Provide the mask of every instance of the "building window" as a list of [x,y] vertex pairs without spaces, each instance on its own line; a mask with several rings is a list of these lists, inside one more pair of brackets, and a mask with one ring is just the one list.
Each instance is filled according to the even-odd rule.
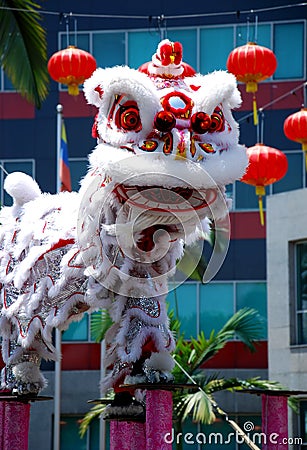
[[[304,25],[301,21],[300,23],[274,24],[274,50],[278,63],[277,69],[273,76],[273,78],[277,80],[290,79],[300,79],[304,78]],[[292,64],[288,64],[290,60]]]
[[23,172],[35,178],[35,159],[13,159],[11,160],[0,160],[0,191],[1,199],[0,197],[1,205],[10,206],[12,205],[12,197],[4,191],[3,186],[4,181],[7,174],[14,172]]
[[295,340],[294,344],[300,345],[307,344],[307,241],[303,242],[297,243],[295,245],[294,258],[295,256],[295,280],[295,308],[294,312],[295,318]]
[[88,158],[69,158],[69,165],[71,178],[71,182],[72,190],[77,192],[80,188],[80,182],[82,178],[86,175],[88,168]]
[[94,420],[91,424],[85,436],[81,440],[79,433],[80,422],[84,416],[77,415],[62,415],[60,422],[60,446],[61,450],[99,450],[99,420]]
[[86,342],[90,341],[90,316],[86,313],[85,313],[82,318],[79,322],[71,322],[68,329],[62,333],[62,341],[65,342]]
[[128,46],[128,59],[126,62],[129,66],[136,69],[144,63],[151,60],[151,56],[155,53],[157,46],[160,40],[158,33],[151,33],[147,31],[129,31],[128,34],[127,44]]
[[62,333],[62,342],[93,342],[96,340],[92,334],[91,329],[91,316],[96,315],[100,315],[100,312],[94,312],[90,314],[85,313],[80,321],[75,321],[71,322],[67,330]]
[[[202,284],[198,282],[186,282],[175,288],[170,282],[170,291],[166,299],[169,309],[174,311],[181,323],[181,331],[184,332],[186,338],[195,337],[200,331],[204,331],[207,338],[212,330],[219,331],[236,311],[245,307],[256,309],[263,320],[263,329],[261,339],[267,340],[267,315],[266,308],[267,300],[266,283],[261,281],[246,282],[236,281],[233,282],[213,282],[206,284]],[[63,342],[93,342],[94,338],[91,334],[90,319],[91,315],[85,313],[80,322],[72,322],[67,330],[63,332],[62,338]],[[100,314],[95,312],[91,314]]]
[[97,33],[93,34],[93,54],[96,59],[98,67],[108,67],[125,63],[125,49],[126,45],[125,38],[125,33],[111,32],[107,33]]
[[[304,79],[305,56],[304,41],[306,22],[302,21],[259,23],[256,29],[255,24],[244,25],[240,24],[210,26],[204,27],[168,28],[165,34],[169,39],[182,42],[184,49],[183,60],[193,66],[197,72],[205,74],[214,70],[225,69],[228,55],[235,47],[243,45],[250,41],[255,41],[259,44],[272,49],[278,58],[278,67],[272,79],[276,80],[297,79]],[[69,44],[73,44],[93,54],[99,67],[105,67],[123,64],[136,68],[150,60],[161,38],[160,31],[152,29],[148,30],[132,30],[96,31],[78,32],[76,39],[73,33],[60,32],[59,47],[64,49]],[[291,65],[287,64],[291,58]]]
[[181,324],[181,330],[184,331],[186,339],[192,337],[190,336],[196,337],[199,328],[198,323],[198,283],[185,283],[174,289],[171,288],[169,295],[168,293],[167,301],[169,305],[169,309],[174,311],[176,317],[180,320]]
[[167,299],[169,305],[169,309],[174,311],[181,323],[181,329],[184,333],[187,339],[191,336],[196,337],[200,331],[204,331],[206,338],[212,330],[219,331],[236,311],[245,307],[256,309],[263,320],[263,329],[261,339],[267,340],[267,298],[266,283],[258,281],[248,282],[234,281],[232,282],[211,282],[207,284],[202,284],[198,282],[186,282],[175,289],[171,289]]
[[16,91],[10,80],[6,75],[3,69],[1,67],[0,72],[0,90],[6,92],[12,92]]

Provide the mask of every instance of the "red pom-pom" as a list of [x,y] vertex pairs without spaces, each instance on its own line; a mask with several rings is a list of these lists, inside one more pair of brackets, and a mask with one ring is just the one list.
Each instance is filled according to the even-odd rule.
[[154,123],[155,128],[163,132],[167,132],[174,128],[176,124],[176,120],[174,116],[171,112],[167,111],[161,111],[156,114],[155,118]]
[[178,42],[166,42],[160,46],[159,51],[158,58],[160,59],[163,66],[167,66],[170,64],[180,65],[182,58],[182,45]]
[[209,115],[203,112],[196,112],[191,118],[191,126],[192,130],[199,134],[202,134],[206,132],[210,129],[211,123],[211,119]]

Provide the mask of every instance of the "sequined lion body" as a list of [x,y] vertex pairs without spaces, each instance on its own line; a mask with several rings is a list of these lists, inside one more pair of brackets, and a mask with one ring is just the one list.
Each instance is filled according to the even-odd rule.
[[203,221],[209,218],[216,220],[227,214],[229,202],[225,195],[225,186],[243,175],[247,162],[245,148],[238,143],[239,129],[230,111],[241,103],[234,76],[222,71],[206,75],[195,74],[183,64],[181,45],[166,40],[161,42],[151,62],[138,71],[127,67],[97,69],[85,83],[84,90],[87,101],[98,108],[93,131],[98,144],[89,157],[89,168],[78,193],[42,194],[34,181],[21,174],[12,174],[6,178],[6,188],[14,200],[14,206],[3,208],[1,215],[0,273],[2,306],[0,326],[4,344],[3,353],[6,366],[2,384],[21,393],[38,391],[45,385],[41,375],[33,369],[40,357],[54,359],[58,357],[52,343],[53,328],[65,329],[71,321],[81,318],[84,312],[104,308],[108,310],[113,323],[106,335],[107,352],[105,364],[109,371],[104,383],[105,388],[117,388],[121,383],[146,382],[170,382],[173,364],[171,355],[175,340],[169,329],[165,300],[167,295],[169,278],[176,272],[176,263],[183,255],[184,245],[193,243],[201,237]]

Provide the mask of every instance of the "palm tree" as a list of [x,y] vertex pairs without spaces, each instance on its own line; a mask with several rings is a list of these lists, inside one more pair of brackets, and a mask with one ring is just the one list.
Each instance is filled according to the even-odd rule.
[[32,103],[40,109],[42,101],[47,97],[49,78],[47,68],[47,50],[46,33],[44,29],[41,25],[41,16],[39,10],[40,6],[31,0],[0,0],[0,64],[13,85],[28,101]]
[[[252,351],[256,350],[254,342],[261,338],[262,320],[257,311],[250,308],[243,308],[235,313],[218,332],[212,331],[207,340],[203,331],[195,338],[185,339],[184,335],[179,335],[174,355],[176,365],[173,372],[176,382],[185,384],[192,383],[198,385],[198,390],[176,391],[173,396],[174,408],[174,427],[176,435],[182,432],[182,426],[187,417],[191,416],[194,422],[205,424],[213,424],[217,413],[226,419],[227,414],[218,406],[214,398],[215,393],[223,390],[234,391],[246,389],[267,389],[274,390],[283,388],[279,383],[255,377],[248,379],[231,378],[226,379],[218,374],[207,376],[203,368],[207,361],[223,349],[228,341],[236,337]],[[183,448],[180,440],[177,444],[177,450]]]
[[[194,421],[205,424],[211,424],[215,419],[216,412],[223,413],[218,407],[214,399],[214,393],[223,390],[231,391],[254,388],[271,389],[282,389],[281,385],[276,382],[260,379],[256,377],[245,380],[235,378],[225,379],[217,374],[208,377],[202,368],[208,360],[218,353],[226,344],[230,340],[236,337],[240,339],[251,351],[255,351],[255,342],[261,337],[262,321],[257,311],[250,308],[244,308],[235,313],[218,332],[212,331],[207,339],[202,331],[196,338],[185,339],[184,334],[180,332],[180,323],[172,310],[169,314],[172,329],[177,335],[177,342],[173,357],[177,363],[173,371],[175,383],[184,384],[196,383],[199,389],[178,390],[174,392],[173,397],[174,408],[173,413],[174,428],[176,433],[182,432],[183,423],[188,416],[192,416]],[[102,339],[111,322],[107,313],[104,310],[101,314],[97,314],[92,317],[92,331],[98,342]],[[90,422],[101,415],[106,407],[106,403],[95,405],[85,416],[81,424],[80,431],[81,437],[85,434]],[[182,441],[177,443],[177,450],[181,449]]]

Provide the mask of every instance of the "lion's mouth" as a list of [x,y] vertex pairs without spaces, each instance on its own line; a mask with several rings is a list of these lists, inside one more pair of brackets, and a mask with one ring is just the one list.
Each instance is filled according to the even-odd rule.
[[199,189],[178,187],[172,188],[166,188],[159,186],[126,186],[122,184],[118,184],[115,189],[115,192],[119,201],[123,204],[127,202],[131,208],[135,208],[153,213],[166,214],[178,214],[196,212],[208,207],[216,200],[217,194],[216,189]]

